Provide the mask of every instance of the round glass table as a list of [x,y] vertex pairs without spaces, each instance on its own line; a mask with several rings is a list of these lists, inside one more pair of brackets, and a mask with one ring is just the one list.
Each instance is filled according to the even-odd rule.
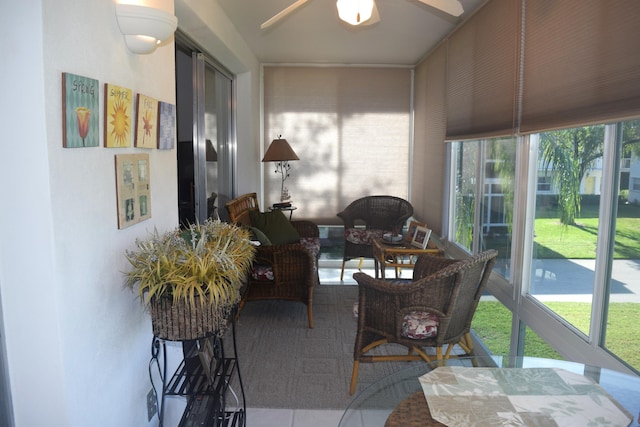
[[[431,418],[419,378],[435,370],[439,366],[438,362],[424,363],[415,361],[411,367],[397,371],[364,389],[350,402],[341,419],[338,427],[392,427],[396,425],[406,427],[415,426],[426,427],[444,425]],[[510,368],[552,368],[567,371],[567,376],[584,376],[591,380],[612,397],[622,413],[626,410],[631,415],[630,426],[638,426],[638,416],[640,409],[640,377],[615,371],[567,361],[529,357],[513,358],[496,356],[494,357],[465,357],[448,360],[445,366],[460,370],[465,367]],[[411,416],[421,421],[412,423]],[[426,416],[422,413],[415,412],[426,411]]]

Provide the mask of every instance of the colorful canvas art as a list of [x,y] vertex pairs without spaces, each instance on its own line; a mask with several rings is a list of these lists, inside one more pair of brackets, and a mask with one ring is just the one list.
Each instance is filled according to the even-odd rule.
[[138,94],[137,97],[135,146],[139,148],[148,148],[152,149],[157,147],[158,135],[157,129],[156,129],[158,121],[158,100],[148,96],[140,94]]
[[127,147],[131,146],[133,100],[133,91],[129,89],[111,84],[105,84],[104,105],[105,103],[104,142],[104,146],[108,148]]
[[164,102],[159,102],[158,127],[158,149],[165,150],[173,149],[175,145],[176,118],[175,105]]
[[99,84],[98,80],[69,73],[62,73],[62,112],[63,144],[64,148],[97,147],[99,144]]
[[149,159],[149,154],[127,154],[127,155],[115,155],[116,182],[117,200],[118,228],[121,229],[128,227],[151,217],[150,192]]

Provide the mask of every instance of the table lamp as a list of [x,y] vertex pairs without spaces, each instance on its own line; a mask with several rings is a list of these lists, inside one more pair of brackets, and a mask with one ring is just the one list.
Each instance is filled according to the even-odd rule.
[[289,161],[292,160],[299,160],[299,158],[290,146],[286,139],[281,138],[281,134],[278,138],[273,140],[267,150],[261,162],[276,162],[276,166],[275,173],[281,173],[281,194],[280,201],[285,202],[290,201],[291,197],[284,185],[285,180],[289,177],[289,172],[291,168]]

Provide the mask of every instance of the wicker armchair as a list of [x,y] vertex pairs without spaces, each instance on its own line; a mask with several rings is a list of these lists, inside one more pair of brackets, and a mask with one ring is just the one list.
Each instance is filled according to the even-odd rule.
[[[413,214],[413,207],[409,202],[398,197],[381,195],[379,196],[369,196],[358,199],[349,204],[343,211],[337,214],[344,222],[345,231],[344,252],[340,280],[342,280],[346,261],[357,258],[361,258],[359,270],[362,264],[362,258],[373,258],[372,238],[381,238],[384,233],[394,231],[400,232],[405,223]],[[359,225],[364,225],[364,229],[355,227]]]
[[[375,279],[364,273],[355,273],[354,278],[358,283],[359,291],[357,331],[354,349],[354,363],[350,389],[350,395],[355,392],[360,362],[431,360],[446,361],[451,355],[454,345],[458,344],[468,356],[473,354],[473,347],[470,334],[471,321],[496,259],[497,251],[489,250],[469,259],[457,260],[424,255],[420,256],[415,266],[413,280],[404,283]],[[409,348],[407,353],[395,355],[367,355],[370,350],[386,343],[396,343]],[[424,347],[435,347],[435,356],[426,353]],[[444,355],[441,348],[446,344],[447,348]]]
[[[314,287],[319,283],[318,273],[319,231],[317,225],[309,221],[290,221],[300,236],[300,242],[296,243],[258,246],[252,270],[248,276],[247,283],[240,305],[240,310],[247,301],[273,299],[296,301],[301,302],[307,305],[308,322],[309,328],[313,328],[313,312],[312,307]],[[259,211],[256,193],[250,193],[229,201],[225,206],[231,222],[248,226],[252,226],[250,211]]]

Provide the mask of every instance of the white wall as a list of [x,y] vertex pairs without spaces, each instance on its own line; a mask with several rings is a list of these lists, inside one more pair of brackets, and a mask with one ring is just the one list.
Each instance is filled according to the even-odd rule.
[[[171,228],[177,225],[176,150],[109,149],[102,147],[66,149],[62,147],[61,72],[69,72],[100,80],[100,129],[103,133],[103,86],[107,81],[165,101],[175,103],[174,43],[163,46],[151,55],[136,56],[128,52],[116,23],[114,0],[94,0],[90,2],[25,0],[2,4],[0,48],[5,61],[0,69],[4,84],[5,101],[0,106],[3,141],[0,145],[0,177],[3,208],[0,212],[0,289],[10,385],[16,426],[147,426],[145,396],[150,387],[147,370],[150,355],[151,327],[149,319],[132,292],[123,288],[123,272],[127,267],[123,252],[150,230]],[[233,72],[241,74],[237,84],[238,150],[242,192],[255,190],[259,182],[258,135],[259,129],[258,62],[222,15],[205,19],[209,2],[176,0],[176,15],[188,15],[179,25],[189,33],[192,24],[206,24],[193,33],[205,48]],[[150,157],[152,219],[122,230],[117,229],[114,154],[148,152]],[[178,418],[181,404],[170,402],[168,420]],[[173,1],[163,0],[161,6],[172,8]],[[170,346],[174,357],[177,346]]]
[[[132,247],[135,238],[145,236],[148,230],[173,228],[177,223],[176,150],[109,149],[101,147],[68,149],[62,148],[61,115],[61,72],[69,72],[100,80],[100,130],[103,131],[102,90],[105,82],[121,85],[167,102],[175,102],[173,43],[161,48],[151,55],[139,56],[128,53],[114,15],[114,0],[96,0],[91,2],[30,0],[13,4],[1,17],[8,37],[3,37],[3,57],[12,57],[4,72],[11,99],[5,136],[11,144],[2,143],[2,195],[12,208],[2,210],[0,275],[10,381],[16,426],[139,426],[147,424],[145,396],[149,388],[147,365],[150,355],[151,328],[148,316],[130,291],[123,288],[124,250]],[[123,230],[117,229],[114,163],[114,154],[148,152],[150,157],[152,219]]]
[[[0,175],[2,208],[0,212],[0,290],[2,298],[9,377],[17,426],[42,425],[59,426],[68,425],[68,409],[66,405],[60,330],[58,326],[59,309],[53,250],[53,224],[51,216],[50,178],[46,134],[46,116],[44,104],[44,79],[42,16],[40,1],[30,0],[8,6],[8,2],[3,3],[0,15],[0,51],[5,59],[0,72],[4,83],[4,93],[11,102],[2,103],[0,119],[4,131],[0,151]],[[38,402],[38,412],[33,409],[33,402]]]

